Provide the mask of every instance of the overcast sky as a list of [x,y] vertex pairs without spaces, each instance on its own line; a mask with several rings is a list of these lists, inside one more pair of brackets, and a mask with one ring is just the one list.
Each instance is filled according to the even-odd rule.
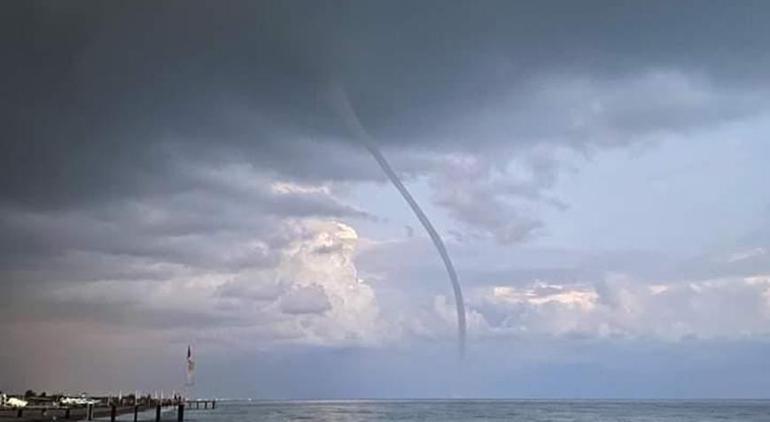
[[[191,343],[198,365],[196,394],[266,398],[450,397],[768,397],[770,390],[770,187],[768,176],[770,117],[770,4],[766,1],[346,1],[3,2],[0,15],[0,390],[177,390],[184,381],[186,345]],[[439,258],[417,220],[360,143],[350,137],[325,95],[331,82],[344,87],[362,121],[444,237],[465,290],[468,319],[468,357],[458,364],[452,292]]]

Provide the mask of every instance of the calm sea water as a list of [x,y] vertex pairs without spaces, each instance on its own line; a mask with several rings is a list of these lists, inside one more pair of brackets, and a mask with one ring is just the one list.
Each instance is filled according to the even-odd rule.
[[185,420],[196,422],[275,421],[332,421],[339,422],[366,421],[516,421],[590,422],[609,421],[638,422],[709,422],[713,421],[770,422],[770,401],[730,400],[676,401],[534,401],[512,400],[412,400],[406,401],[302,401],[280,402],[241,402],[219,403],[215,411],[187,410]]

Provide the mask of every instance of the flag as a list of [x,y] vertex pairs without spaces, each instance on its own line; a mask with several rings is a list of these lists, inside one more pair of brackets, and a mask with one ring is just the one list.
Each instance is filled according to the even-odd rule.
[[188,345],[186,363],[186,368],[187,380],[186,385],[194,385],[194,372],[195,364],[192,357],[191,347],[192,346]]

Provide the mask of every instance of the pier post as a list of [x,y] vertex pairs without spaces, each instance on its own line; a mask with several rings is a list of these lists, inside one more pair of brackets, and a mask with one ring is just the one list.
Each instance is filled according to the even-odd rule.
[[199,409],[200,407],[200,401],[197,401],[196,399],[196,409]]
[[177,420],[178,422],[182,422],[184,419],[184,407],[185,407],[183,403],[179,403],[178,405]]
[[161,420],[161,405],[159,401],[156,406],[156,416],[155,420],[156,422],[160,422]]
[[70,419],[70,409],[69,407],[65,409],[64,419]]
[[93,404],[89,403],[86,410],[87,415],[86,419],[89,421],[93,420]]
[[209,407],[209,402],[205,401],[203,403],[203,407],[204,409],[208,409]]
[[17,418],[21,418],[23,415],[23,409],[21,408],[20,407],[17,411]]
[[134,416],[133,421],[136,422],[138,421],[138,415],[139,405],[135,404],[134,407]]
[[212,400],[212,410],[216,408],[216,400]]
[[110,416],[110,420],[111,422],[115,422],[116,421],[117,413],[117,408],[115,404],[111,404]]

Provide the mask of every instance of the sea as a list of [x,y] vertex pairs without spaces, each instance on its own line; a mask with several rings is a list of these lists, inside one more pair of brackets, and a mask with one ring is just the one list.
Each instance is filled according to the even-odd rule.
[[217,403],[216,410],[199,410],[189,409],[185,414],[185,421],[209,422],[262,421],[324,421],[343,422],[366,421],[485,421],[582,422],[620,421],[625,422],[708,422],[715,421],[770,422],[770,400],[694,400],[690,401],[662,400],[633,401],[629,400],[556,400],[355,400],[351,401],[251,401]]

